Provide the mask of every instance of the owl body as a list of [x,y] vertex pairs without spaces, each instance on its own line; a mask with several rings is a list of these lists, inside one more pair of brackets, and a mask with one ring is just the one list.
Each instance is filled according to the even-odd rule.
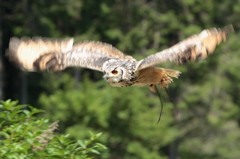
[[180,72],[176,70],[167,69],[154,67],[153,66],[145,68],[146,69],[136,70],[137,66],[140,63],[134,60],[126,60],[112,59],[108,61],[106,61],[103,65],[103,73],[104,73],[103,77],[108,84],[114,87],[118,87],[141,86],[148,85],[151,90],[151,91],[155,92],[157,90],[155,89],[156,85],[159,85],[165,88],[169,86],[167,85],[173,81],[171,77],[179,78]]
[[103,72],[103,77],[109,85],[116,87],[141,86],[148,85],[151,91],[156,91],[156,85],[159,85],[165,88],[173,81],[172,77],[176,78],[180,75],[179,71],[175,70],[155,67],[155,65],[165,62],[174,62],[178,64],[182,64],[189,61],[193,61],[205,58],[214,51],[217,45],[226,40],[228,34],[234,31],[232,25],[229,25],[222,29],[215,28],[204,30],[199,34],[192,35],[169,48],[151,55],[139,61],[130,56],[126,55],[111,45],[106,43],[91,41],[78,43],[73,45],[73,38],[59,40],[59,39],[42,38],[40,37],[29,38],[25,37],[20,39],[15,37],[11,38],[7,54],[11,60],[18,64],[22,69],[30,71],[44,70],[53,71],[60,71],[68,67],[83,67]]

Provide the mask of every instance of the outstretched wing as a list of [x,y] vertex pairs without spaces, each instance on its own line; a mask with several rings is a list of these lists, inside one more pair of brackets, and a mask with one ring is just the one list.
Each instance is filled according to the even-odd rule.
[[53,40],[49,38],[34,37],[32,38],[24,37],[20,39],[13,36],[10,40],[9,47],[7,51],[7,55],[11,61],[15,62],[22,69],[24,69],[30,71],[34,71],[35,69],[33,63],[40,57],[50,53],[65,53],[71,50],[73,45],[73,39]]
[[64,62],[65,67],[72,67],[76,66],[84,67],[100,71],[103,71],[102,68],[104,62],[110,59],[121,59],[132,60],[136,61],[133,57],[129,56],[125,56],[122,52],[111,45],[106,43],[90,41],[91,42],[84,42],[74,45],[73,49],[64,55],[63,64]]
[[208,56],[206,55],[213,53],[217,45],[226,40],[228,33],[230,33],[234,31],[232,25],[229,25],[222,29],[216,28],[211,29],[202,31],[201,33],[197,35],[193,35],[186,39],[167,49],[157,53],[149,56],[138,62],[137,66],[137,70],[139,70],[168,61],[174,62],[178,64],[181,64],[190,61],[194,61],[197,59],[204,59]]
[[44,70],[58,71],[70,66],[84,67],[100,71],[102,71],[102,64],[107,60],[111,58],[115,58],[128,59],[135,60],[130,56],[125,56],[122,52],[108,44],[100,42],[94,42],[92,41],[88,42],[84,42],[73,45],[73,39],[55,40],[54,39],[37,37],[38,38],[20,38],[22,39],[15,38],[11,38],[10,41],[9,48],[7,54],[11,60],[15,62],[22,68],[29,71]]

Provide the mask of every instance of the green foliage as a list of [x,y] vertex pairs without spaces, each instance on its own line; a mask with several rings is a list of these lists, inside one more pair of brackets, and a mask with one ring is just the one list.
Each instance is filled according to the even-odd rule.
[[[40,98],[40,104],[46,111],[45,115],[53,120],[60,120],[63,128],[68,128],[61,131],[72,134],[75,138],[80,137],[85,137],[87,131],[94,131],[92,132],[100,131],[104,133],[103,137],[99,140],[109,148],[110,152],[104,152],[102,158],[115,158],[112,156],[124,156],[124,158],[146,158],[149,156],[153,156],[153,158],[166,157],[164,154],[158,154],[157,150],[162,147],[166,146],[170,142],[178,135],[175,127],[170,127],[168,126],[174,124],[172,113],[173,107],[170,103],[164,103],[165,107],[160,125],[157,125],[157,121],[160,109],[160,104],[158,98],[148,91],[148,88],[140,88],[136,87],[130,88],[119,88],[107,87],[105,82],[103,81],[92,83],[94,82],[89,81],[86,75],[78,88],[67,88],[72,82],[72,80],[65,81],[59,80],[54,83],[57,84],[67,86],[61,90],[58,89],[54,91],[54,94],[43,94]],[[124,150],[124,154],[120,153]],[[78,131],[84,129],[85,131]],[[60,103],[57,105],[54,103]]]
[[101,154],[99,151],[107,148],[103,145],[95,141],[101,136],[101,133],[96,134],[90,133],[90,138],[83,140],[76,140],[69,139],[69,135],[59,135],[53,132],[59,127],[58,122],[54,122],[49,125],[48,119],[36,117],[35,115],[43,111],[30,106],[21,105],[17,105],[17,102],[12,101],[8,100],[9,101],[2,101],[0,105],[0,147],[1,145],[0,154],[0,158],[14,159],[37,158],[45,158],[52,159],[56,158],[67,159],[90,159],[94,156]]
[[[194,0],[170,0],[166,1],[156,0],[147,1],[143,0],[100,0],[96,1],[72,0],[68,1],[60,0],[52,1],[46,0],[32,1],[28,0],[22,1],[14,1],[8,0],[1,3],[3,9],[1,14],[5,43],[4,47],[7,47],[10,36],[29,36],[66,37],[73,36],[77,42],[87,40],[98,40],[112,44],[125,53],[133,56],[138,60],[173,45],[179,41],[206,28],[217,27],[222,27],[228,24],[233,24],[236,32],[228,37],[228,41],[216,49],[215,53],[203,61],[180,66],[171,63],[161,64],[161,67],[176,69],[182,72],[181,76],[170,85],[169,90],[172,98],[181,110],[177,116],[173,116],[173,105],[162,90],[164,109],[160,124],[156,124],[160,108],[160,104],[157,97],[146,88],[131,87],[127,88],[113,88],[107,85],[101,78],[101,73],[81,68],[74,69],[70,68],[58,73],[28,73],[28,102],[42,109],[46,110],[44,116],[52,122],[59,120],[61,124],[59,128],[59,133],[70,133],[75,140],[87,137],[89,132],[104,132],[99,141],[107,146],[109,150],[102,152],[100,158],[135,158],[139,159],[152,158],[217,159],[232,159],[239,158],[240,154],[238,149],[240,141],[239,125],[240,87],[239,83],[240,79],[239,32],[240,25],[239,21],[240,5],[240,0],[232,1],[214,0],[210,1]],[[5,84],[9,84],[11,89],[6,89],[9,96],[17,98],[19,78],[13,70],[9,69],[13,65],[8,65],[5,72],[9,77]],[[43,130],[49,129],[46,126]]]

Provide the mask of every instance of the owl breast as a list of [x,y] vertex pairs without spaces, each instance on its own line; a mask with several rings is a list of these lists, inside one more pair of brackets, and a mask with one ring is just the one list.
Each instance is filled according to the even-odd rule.
[[137,82],[133,81],[129,82],[130,81],[121,81],[117,82],[109,82],[107,83],[113,87],[128,87],[133,85]]

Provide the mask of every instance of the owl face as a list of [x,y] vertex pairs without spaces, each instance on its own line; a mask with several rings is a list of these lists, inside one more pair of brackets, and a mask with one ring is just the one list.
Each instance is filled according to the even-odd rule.
[[110,68],[104,71],[104,75],[103,78],[109,83],[117,83],[122,80],[123,70],[124,69],[120,67],[116,67],[114,68],[110,69],[112,68]]
[[130,80],[131,82],[132,76],[134,73],[132,69],[131,69],[135,63],[131,63],[133,62],[126,60],[112,59],[110,60],[105,62],[102,67],[104,74],[103,78],[107,81],[106,82],[112,86],[117,87],[126,87],[126,84],[127,86]]
[[113,83],[117,83],[118,82],[122,79],[122,74],[123,72],[121,68],[120,68],[121,66],[119,64],[117,59],[110,59],[110,60],[105,62],[103,65],[103,71],[104,75],[103,77],[109,84]]

